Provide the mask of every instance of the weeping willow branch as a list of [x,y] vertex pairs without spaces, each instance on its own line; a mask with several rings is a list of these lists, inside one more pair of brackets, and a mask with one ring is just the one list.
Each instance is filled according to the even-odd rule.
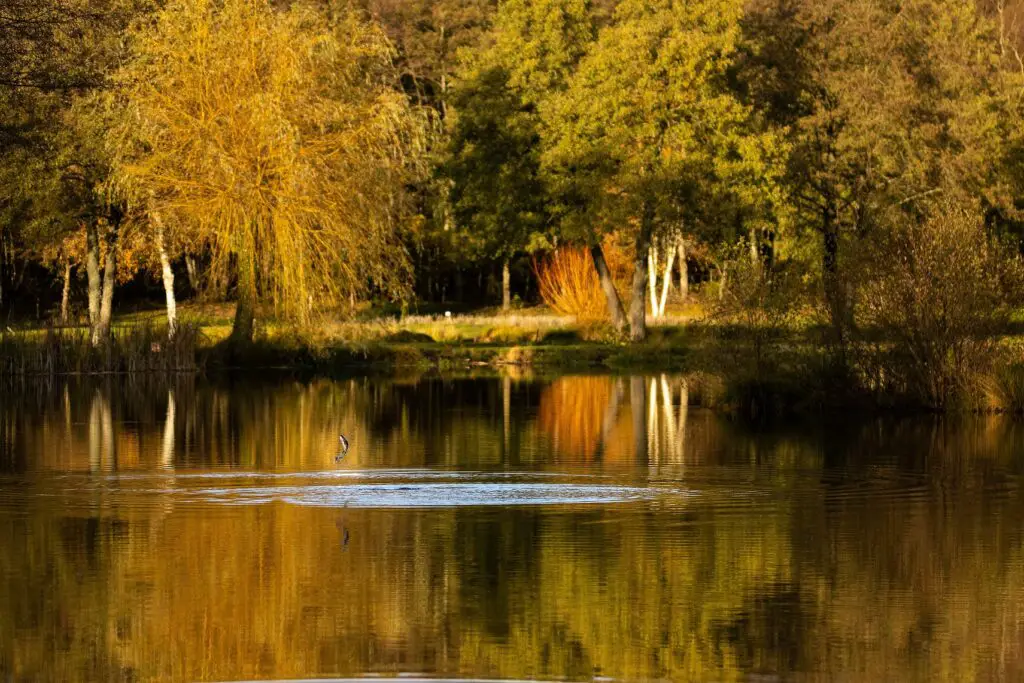
[[404,188],[419,168],[425,124],[396,88],[390,48],[380,31],[349,14],[333,21],[300,2],[284,13],[256,0],[172,0],[152,21],[139,26],[132,35],[133,59],[119,74],[120,91],[112,104],[121,123],[117,137],[120,182],[129,194],[154,197],[152,206],[176,226],[178,243],[207,243],[212,251],[211,280],[227,279],[230,269],[253,273],[252,282],[239,283],[256,302],[268,304],[280,315],[299,319],[374,287],[398,298],[407,294],[410,277],[408,258],[396,235],[406,207]]

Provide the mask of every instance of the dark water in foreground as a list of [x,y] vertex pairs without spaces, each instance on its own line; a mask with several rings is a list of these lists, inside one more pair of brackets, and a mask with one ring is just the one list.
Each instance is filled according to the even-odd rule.
[[[155,387],[86,383],[0,395],[0,680],[219,680],[383,676],[641,680],[952,681],[1024,680],[1024,425],[1008,419],[870,421],[754,432],[694,406],[700,399],[680,378],[565,377],[558,380],[492,379],[318,382]],[[347,433],[353,449],[339,465],[334,460],[340,431]]]

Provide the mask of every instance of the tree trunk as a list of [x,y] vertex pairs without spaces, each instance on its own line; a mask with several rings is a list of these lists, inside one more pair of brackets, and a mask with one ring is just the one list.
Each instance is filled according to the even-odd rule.
[[174,276],[166,247],[164,227],[161,216],[158,212],[153,212],[151,216],[154,227],[162,270],[162,279],[165,292],[166,310],[168,325],[168,339],[173,339],[175,335],[177,322],[175,293],[174,292]]
[[757,234],[755,228],[751,227],[748,232],[748,242],[749,254],[752,265],[758,265],[759,253]]
[[657,241],[651,243],[648,253],[648,288],[651,306],[651,313],[652,317],[658,317],[657,282],[658,258]]
[[687,300],[689,292],[688,271],[688,264],[686,254],[686,244],[684,238],[679,238],[677,246],[680,281],[679,283],[680,295],[683,302]]
[[510,263],[508,257],[503,261],[502,268],[502,310],[506,312],[510,310],[511,305],[510,282]]
[[60,313],[60,321],[62,325],[68,325],[69,309],[69,303],[70,283],[72,268],[70,261],[65,261],[64,267],[62,295]]
[[86,226],[87,248],[86,263],[88,286],[88,302],[89,324],[92,330],[98,323],[101,295],[99,238],[98,227],[95,222],[90,221]]
[[728,272],[724,265],[721,269],[720,282],[719,281],[718,301],[723,301],[727,286],[727,278]]
[[192,290],[193,294],[197,293],[199,289],[198,274],[194,256],[190,254],[185,254],[185,260],[187,277],[189,282],[190,289]]
[[4,284],[7,276],[6,259],[6,250],[5,246],[6,240],[6,231],[0,228],[0,310],[3,309],[5,290]]
[[669,248],[667,260],[665,265],[659,304],[657,312],[658,317],[664,317],[665,313],[675,258],[675,250]]
[[238,264],[238,300],[232,329],[229,339],[229,343],[234,346],[246,345],[252,342],[254,332],[255,310],[255,277],[254,264],[243,255],[239,255]]
[[649,202],[645,202],[641,219],[640,231],[637,237],[635,248],[634,267],[629,316],[630,330],[630,340],[635,342],[644,341],[647,333],[646,326],[646,308],[644,297],[647,286],[647,260],[653,231],[654,215],[653,207]]
[[111,226],[106,239],[107,243],[105,258],[99,316],[93,330],[92,342],[94,346],[98,345],[109,337],[111,327],[113,296],[115,284],[117,253],[118,230],[116,226]]
[[596,244],[590,248],[593,263],[598,274],[600,284],[605,297],[610,319],[615,329],[620,332],[624,330],[627,324],[627,318],[605,258],[600,244]]
[[823,213],[823,277],[825,298],[831,321],[835,342],[842,348],[845,339],[846,303],[839,274],[838,261],[839,238],[838,229],[834,219],[834,213],[827,208]]

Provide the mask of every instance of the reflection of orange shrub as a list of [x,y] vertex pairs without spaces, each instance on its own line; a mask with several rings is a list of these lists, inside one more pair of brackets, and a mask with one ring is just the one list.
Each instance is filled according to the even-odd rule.
[[[538,280],[541,297],[547,305],[561,314],[574,316],[581,320],[598,320],[606,317],[605,299],[588,249],[580,247],[561,247],[540,262],[535,261],[534,266]],[[624,274],[628,275],[628,260],[625,253],[610,240],[606,240],[604,247],[605,258],[621,295],[623,289],[622,282]]]
[[613,391],[612,380],[606,377],[566,377],[555,381],[544,390],[540,399],[538,418],[540,428],[553,439],[557,452],[573,460],[588,462],[594,458],[601,437],[603,417]]

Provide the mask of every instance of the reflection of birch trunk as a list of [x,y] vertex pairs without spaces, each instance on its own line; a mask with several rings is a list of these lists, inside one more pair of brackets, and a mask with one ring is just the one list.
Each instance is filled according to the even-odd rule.
[[617,420],[625,390],[624,382],[622,378],[615,378],[613,385],[613,389],[603,416],[602,423],[601,439],[598,445],[598,460],[601,460],[608,449],[610,436]]
[[652,378],[650,381],[650,388],[648,394],[648,408],[647,439],[649,460],[656,463],[661,461],[660,445],[658,439],[657,410],[658,396],[656,379]]
[[70,445],[72,437],[72,423],[70,398],[68,385],[65,382],[63,389],[63,408],[65,424],[65,437]]
[[666,441],[665,450],[671,462],[679,462],[681,459],[681,453],[679,449],[679,444],[675,437],[676,433],[674,407],[672,399],[672,394],[666,374],[661,374],[660,381],[662,400],[662,413],[665,423],[663,433],[663,437]]
[[506,455],[510,449],[511,425],[510,426],[511,398],[511,377],[506,375],[502,379],[503,426],[503,435],[504,451]]
[[102,424],[103,460],[102,469],[108,471],[116,469],[116,459],[113,423],[109,402],[104,399],[101,402],[102,413],[101,414]]
[[99,421],[99,416],[98,395],[94,395],[90,407],[88,434],[88,442],[90,471],[95,472],[99,470],[100,462]]
[[635,376],[630,379],[630,396],[632,420],[634,436],[634,458],[639,465],[648,461],[646,423],[644,418],[645,398],[645,383],[643,377]]
[[679,414],[676,440],[682,460],[685,453],[686,429],[686,424],[688,417],[688,402],[689,398],[688,383],[685,378],[681,380]]
[[113,429],[111,413],[107,402],[98,388],[94,393],[90,409],[88,436],[90,469],[93,472],[111,469],[113,462]]
[[168,389],[168,401],[163,435],[161,455],[161,467],[169,469],[173,467],[175,434],[174,428],[175,422],[176,404],[173,389]]

